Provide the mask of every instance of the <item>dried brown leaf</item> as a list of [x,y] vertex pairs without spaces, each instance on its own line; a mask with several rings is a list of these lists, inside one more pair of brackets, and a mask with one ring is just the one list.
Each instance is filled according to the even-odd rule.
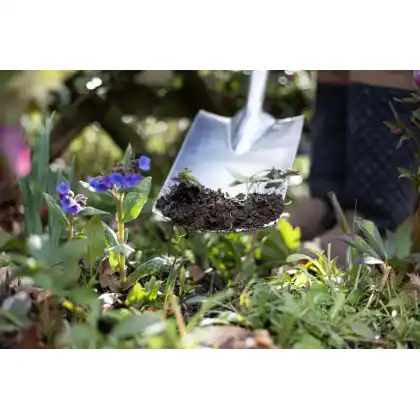
[[194,282],[198,282],[204,277],[205,273],[200,266],[199,266],[195,264],[192,264],[188,266],[188,271],[190,276],[193,280]]
[[16,342],[14,346],[15,349],[44,349],[45,345],[43,341],[40,327],[38,324],[34,324],[29,327],[20,333],[18,335]]
[[0,267],[0,294],[1,296],[6,295],[8,291],[10,286],[11,278],[11,269],[10,265],[5,267]]
[[262,330],[250,331],[241,327],[227,325],[229,326],[211,326],[195,329],[192,334],[189,335],[188,339],[198,344],[198,347],[205,347],[223,349],[280,349],[281,347],[275,345],[272,340],[269,334],[266,330]]
[[420,291],[420,275],[416,273],[408,273],[408,276],[410,280],[410,283],[412,286]]
[[410,305],[414,304],[416,300],[420,301],[420,275],[416,273],[408,273],[409,281],[404,287],[403,290],[403,296],[405,299],[408,305]]
[[113,292],[121,292],[121,283],[110,264],[107,258],[101,265],[99,269],[99,273],[98,280],[102,288],[109,288]]

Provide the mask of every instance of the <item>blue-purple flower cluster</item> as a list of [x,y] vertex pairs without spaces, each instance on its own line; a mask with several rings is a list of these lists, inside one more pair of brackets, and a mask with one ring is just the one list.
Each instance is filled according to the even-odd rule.
[[70,189],[70,184],[66,182],[62,182],[57,186],[56,191],[57,191],[62,209],[66,212],[74,215],[80,213],[83,209],[86,204],[87,199],[83,194],[79,194],[74,197],[74,193]]
[[[138,172],[129,173],[114,172],[109,176],[88,177],[88,182],[92,190],[99,193],[104,193],[111,189],[115,187],[121,187],[130,188],[139,183],[143,177]],[[141,156],[138,160],[136,165],[139,170],[146,171],[150,169],[151,159],[146,156]]]

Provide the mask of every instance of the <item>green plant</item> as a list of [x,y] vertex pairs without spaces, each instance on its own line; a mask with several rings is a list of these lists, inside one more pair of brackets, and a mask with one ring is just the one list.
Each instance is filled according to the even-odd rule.
[[[311,258],[300,254],[300,229],[292,227],[284,218],[272,226],[253,233],[195,234],[151,218],[146,213],[146,201],[152,199],[151,177],[139,178],[139,168],[130,146],[125,152],[123,159],[111,172],[79,182],[75,181],[74,164],[57,172],[49,164],[43,148],[49,141],[50,119],[43,136],[35,140],[33,170],[21,184],[26,203],[32,203],[30,209],[38,215],[43,206],[48,206],[48,225],[44,227],[28,214],[27,238],[16,238],[0,230],[0,331],[0,345],[7,346],[8,340],[14,333],[15,346],[44,346],[64,348],[188,348],[194,345],[194,332],[210,325],[220,326],[235,325],[250,330],[267,329],[278,346],[296,348],[418,348],[420,344],[420,319],[418,307],[420,280],[414,268],[420,258],[412,250],[412,239],[409,222],[383,238],[374,224],[361,219],[356,221],[360,233],[355,235],[346,230],[343,239],[349,244],[356,259],[347,269],[340,269],[330,256],[315,252]],[[43,178],[45,187],[31,190],[30,186]],[[33,337],[34,326],[41,339]]]

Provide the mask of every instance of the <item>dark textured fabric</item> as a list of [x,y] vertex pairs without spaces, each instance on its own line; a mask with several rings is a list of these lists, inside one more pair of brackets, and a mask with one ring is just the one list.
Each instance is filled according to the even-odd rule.
[[412,108],[408,105],[394,102],[392,98],[401,98],[409,96],[409,92],[404,90],[358,84],[350,84],[348,88],[347,131],[346,147],[347,175],[347,182],[345,196],[345,207],[349,209],[356,209],[364,217],[373,221],[380,227],[392,231],[411,214],[414,203],[415,195],[410,182],[405,179],[399,179],[398,167],[415,170],[415,147],[414,142],[409,140],[403,143],[402,148],[395,150],[400,137],[391,134],[389,129],[382,122],[395,122],[389,103],[392,102],[401,118],[408,123]]
[[318,83],[317,87],[314,116],[311,125],[311,131],[310,135],[311,147],[310,153],[311,157],[311,168],[308,182],[312,197],[328,200],[328,193],[332,191],[341,199],[345,189],[346,171],[346,133],[347,129],[346,125],[347,121],[347,86],[331,84]]

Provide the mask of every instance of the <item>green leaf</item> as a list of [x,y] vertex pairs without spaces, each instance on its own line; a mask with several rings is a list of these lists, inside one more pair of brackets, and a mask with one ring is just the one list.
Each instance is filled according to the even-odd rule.
[[82,305],[88,305],[92,307],[98,300],[98,298],[97,294],[93,291],[89,289],[85,288],[77,288],[79,289],[72,290],[66,293],[67,298],[77,304]]
[[341,235],[341,239],[355,249],[362,253],[365,253],[375,258],[380,260],[380,258],[378,254],[369,246],[365,240],[357,236],[354,236],[346,234],[342,236]]
[[123,157],[123,163],[125,168],[127,168],[130,162],[133,158],[133,150],[131,144],[128,144],[128,147],[127,147]]
[[155,257],[141,265],[132,273],[127,277],[126,282],[123,286],[123,290],[127,290],[142,278],[156,273],[164,269],[169,269],[171,265],[168,259],[160,257]]
[[107,225],[108,224],[102,223],[104,229],[106,241],[107,248],[111,248],[116,246],[120,243],[119,242],[116,232]]
[[140,283],[136,283],[130,291],[130,292],[127,297],[126,302],[127,305],[140,306],[140,304],[142,304],[146,297],[146,291]]
[[151,184],[151,176],[143,179],[137,187],[135,191],[130,192],[125,196],[123,206],[123,218],[124,222],[128,222],[133,220],[137,218],[144,206],[148,198],[150,192]]
[[323,349],[325,348],[321,342],[321,341],[316,338],[310,334],[308,333],[304,335],[303,336],[294,346],[295,349]]
[[386,122],[388,121],[383,121],[383,124],[389,128],[390,129],[398,128],[398,124],[392,123]]
[[77,260],[79,260],[87,251],[88,240],[82,237],[75,237],[71,240],[66,242],[63,246],[59,248],[63,259],[71,258]]
[[122,253],[126,256],[124,257],[128,257],[135,251],[133,248],[126,244],[119,244],[115,246],[107,249],[107,252],[113,252],[117,254],[121,254]]
[[398,171],[400,174],[399,178],[404,178],[413,179],[415,178],[415,174],[414,174],[410,171],[406,169],[402,168],[398,168]]
[[283,299],[284,301],[282,306],[282,310],[287,313],[291,314],[297,317],[298,317],[301,312],[301,308],[299,304],[299,302],[291,293],[285,292],[283,295]]
[[60,337],[62,346],[70,346],[74,348],[83,349],[93,349],[98,348],[100,340],[100,334],[97,329],[93,326],[88,324],[76,324],[75,326],[69,327],[69,330],[66,335]]
[[411,221],[407,219],[407,221],[399,225],[395,233],[390,231],[388,234],[388,241],[387,246],[390,254],[390,258],[395,258],[402,259],[408,256],[410,253],[412,245],[412,234]]
[[50,135],[52,128],[54,114],[52,114],[50,118],[46,119],[45,126],[41,136],[40,140],[36,141],[36,144],[34,148],[33,158],[34,168],[31,174],[33,173],[37,188],[45,191],[46,187],[47,179],[50,167],[49,165],[50,145]]
[[345,293],[341,292],[335,296],[334,303],[331,309],[330,314],[330,318],[333,319],[335,318],[342,309],[346,300],[346,296]]
[[[62,224],[59,219],[53,211],[48,211],[48,227],[52,245],[53,247],[57,248],[59,245],[64,232],[68,228]],[[46,191],[52,198],[56,193],[55,189],[57,185],[63,180],[62,173],[63,172],[60,168],[56,173],[50,171],[50,178],[48,182],[48,190]]]
[[308,256],[303,254],[301,254],[295,253],[297,254],[292,254],[287,257],[286,262],[289,263],[299,262],[303,260],[306,260],[310,261],[313,259]]
[[75,155],[72,160],[72,163],[69,169],[68,177],[68,181],[70,185],[72,185],[74,181],[75,169],[75,159],[76,161]]
[[66,228],[68,227],[68,220],[65,214],[59,205],[49,194],[45,193],[43,193],[43,195],[47,204],[50,213],[54,214],[54,215],[56,219],[60,224],[61,225]]
[[356,222],[357,223],[361,231],[366,238],[368,244],[377,254],[382,260],[386,260],[387,258],[386,246],[376,226],[373,222],[366,220],[361,220]]
[[234,295],[234,289],[226,289],[213,295],[209,297],[205,297],[205,299],[198,313],[195,314],[189,321],[186,327],[187,332],[191,332],[198,325],[200,321],[208,311],[209,311],[215,306],[226,300]]
[[398,114],[395,109],[392,103],[392,102],[389,101],[389,105],[393,114],[395,121],[398,124],[402,124],[402,122],[398,115]]
[[87,247],[86,258],[89,263],[90,267],[94,266],[97,259],[103,254],[106,247],[105,235],[102,223],[98,216],[94,216],[85,226],[83,231],[87,239]]
[[115,270],[116,270],[119,264],[119,261],[118,254],[112,251],[110,251],[109,254],[109,263],[111,267]]
[[152,302],[156,301],[157,297],[158,297],[159,289],[162,283],[162,281],[157,281],[156,277],[152,276],[150,280],[151,281],[146,282],[145,285],[145,289],[147,294],[147,298],[148,302]]
[[84,216],[95,216],[95,215],[99,216],[103,215],[104,216],[108,216],[112,217],[113,216],[109,213],[92,207],[85,207],[80,214]]
[[369,328],[364,324],[359,322],[356,322],[351,325],[352,330],[355,334],[364,338],[372,340],[375,338],[376,334]]
[[366,265],[381,265],[385,264],[383,260],[379,259],[378,259],[367,254],[363,254],[360,259],[361,263],[362,263]]
[[8,233],[2,229],[0,227],[0,249],[4,247],[12,238],[13,240],[13,236]]
[[126,339],[146,332],[147,329],[151,327],[157,332],[164,331],[165,325],[159,318],[152,314],[148,313],[144,313],[139,315],[134,315],[124,318],[120,323],[115,326],[111,332],[111,335],[115,338],[119,340]]
[[300,247],[301,232],[299,227],[294,228],[286,219],[279,219],[278,226],[280,231],[287,246],[290,250],[296,250]]

